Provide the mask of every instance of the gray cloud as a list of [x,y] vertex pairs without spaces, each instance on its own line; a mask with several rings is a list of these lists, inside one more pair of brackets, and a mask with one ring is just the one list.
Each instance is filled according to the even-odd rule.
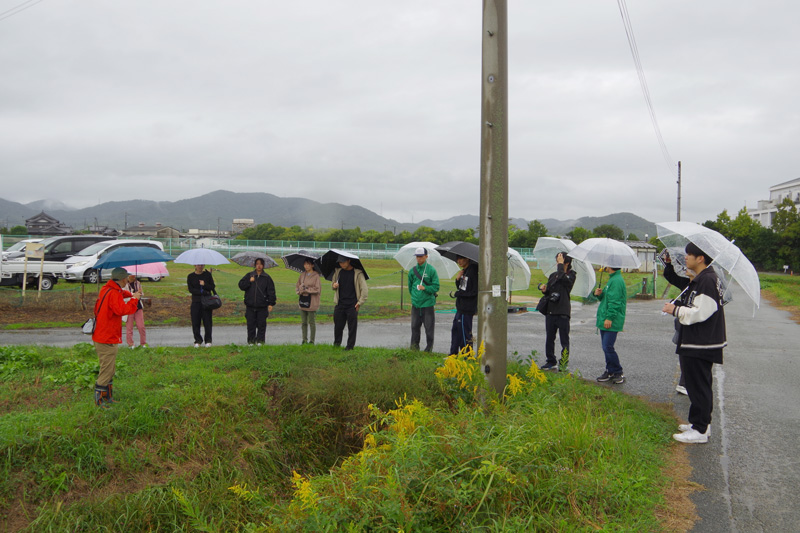
[[[42,3],[0,23],[0,172],[1,198],[24,202],[50,197],[78,207],[123,198],[177,200],[222,188],[240,192],[258,191],[359,205],[405,222],[479,211],[481,5],[455,1],[266,3],[253,1],[66,1]],[[567,219],[629,210],[653,221],[675,217],[675,166],[664,163],[643,101],[617,5],[581,0],[545,4],[509,1],[509,212],[514,217]],[[794,26],[800,6],[779,0],[733,6],[720,0],[699,3],[683,1],[628,6],[662,133],[673,159],[683,161],[683,219],[705,221],[726,208],[732,212],[766,197],[770,185],[798,177],[799,75],[795,65],[800,45]]]

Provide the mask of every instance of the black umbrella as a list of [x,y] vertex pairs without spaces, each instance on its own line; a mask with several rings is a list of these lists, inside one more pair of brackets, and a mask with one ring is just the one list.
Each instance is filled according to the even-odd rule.
[[264,262],[264,268],[267,269],[277,266],[277,262],[265,253],[253,251],[244,251],[246,252],[241,252],[235,255],[231,258],[232,261],[242,266],[255,267],[255,263],[256,259],[262,259]]
[[352,266],[355,268],[361,269],[364,273],[366,280],[370,279],[360,260],[356,255],[343,251],[335,249],[331,249],[322,256],[320,264],[321,273],[326,280],[332,281],[335,270],[338,266],[338,259],[340,256],[349,259]]
[[305,272],[304,262],[309,259],[313,260],[315,270],[321,274],[320,263],[320,255],[304,250],[300,250],[300,251],[287,254],[281,257],[286,268],[301,273]]
[[478,245],[462,241],[451,241],[436,247],[435,249],[443,256],[455,261],[458,256],[464,257],[477,264],[479,263],[480,249]]

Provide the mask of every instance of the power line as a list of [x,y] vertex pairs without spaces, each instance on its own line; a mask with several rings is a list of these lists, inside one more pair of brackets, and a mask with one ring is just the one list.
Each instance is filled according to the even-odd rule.
[[37,4],[42,2],[44,0],[26,0],[26,1],[10,9],[0,13],[0,20],[3,20],[19,13],[26,10],[31,7]]
[[660,130],[644,72],[630,19],[625,0],[617,0],[618,5],[623,22],[627,38],[639,80],[641,88],[650,117],[662,155],[671,175],[675,174],[674,165],[674,160],[669,153]]

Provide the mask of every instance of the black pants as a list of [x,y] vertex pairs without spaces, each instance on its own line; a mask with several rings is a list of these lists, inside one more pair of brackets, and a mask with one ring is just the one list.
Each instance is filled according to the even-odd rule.
[[685,384],[690,402],[688,420],[695,430],[704,434],[711,421],[711,414],[713,409],[712,368],[714,363],[699,358],[681,355],[679,357],[681,370],[685,380]]
[[551,315],[547,314],[545,318],[546,332],[545,351],[547,363],[557,364],[558,362],[555,356],[555,342],[556,332],[558,332],[560,342],[562,349],[562,354],[569,351],[569,343],[570,317],[566,315]]
[[353,307],[343,308],[337,305],[334,309],[333,317],[334,321],[334,346],[341,346],[345,324],[347,324],[348,330],[348,337],[346,347],[348,349],[352,349],[356,343],[356,339],[358,320],[358,311]]
[[247,325],[247,343],[249,344],[265,342],[266,327],[267,327],[268,308],[264,307],[256,307],[246,306],[245,316]]
[[[194,338],[195,343],[199,344],[208,343],[212,343],[213,310],[204,308],[201,302],[192,302],[190,308],[190,313]],[[200,329],[201,321],[204,328],[204,336],[200,336]]]
[[429,307],[419,308],[412,306],[411,315],[411,339],[410,348],[413,350],[419,350],[420,345],[421,331],[422,326],[425,325],[426,343],[425,351],[431,352],[434,344],[435,312],[434,307]]
[[473,341],[473,337],[472,328],[474,315],[470,314],[465,314],[457,312],[455,316],[451,330],[451,345],[449,354],[458,354],[461,349],[468,345],[472,345]]

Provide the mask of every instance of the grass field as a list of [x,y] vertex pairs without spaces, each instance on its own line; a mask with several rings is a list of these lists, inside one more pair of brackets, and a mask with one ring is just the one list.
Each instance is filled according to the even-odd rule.
[[0,346],[0,530],[7,531],[400,531],[677,531],[691,527],[691,505],[670,500],[670,493],[687,491],[687,483],[672,477],[671,438],[676,420],[668,408],[654,408],[643,402],[567,374],[545,376],[525,365],[511,364],[506,403],[479,407],[472,387],[483,387],[478,363],[453,360],[443,367],[441,357],[422,352],[360,348],[348,353],[329,346],[221,346],[201,351],[164,347],[121,352],[114,384],[117,403],[109,409],[96,409],[90,396],[98,365],[91,345],[79,344],[70,349],[18,346]]

